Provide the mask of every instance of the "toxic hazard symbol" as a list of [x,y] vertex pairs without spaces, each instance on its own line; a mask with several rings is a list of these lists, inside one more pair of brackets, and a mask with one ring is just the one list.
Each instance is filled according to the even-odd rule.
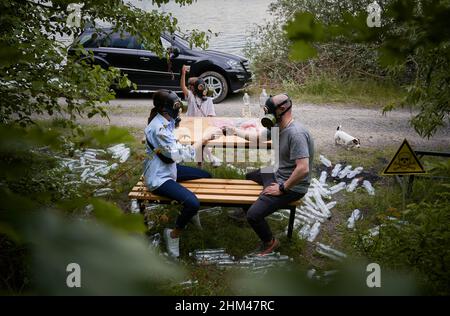
[[388,165],[383,172],[384,175],[413,174],[421,174],[426,173],[422,165],[412,149],[406,139],[405,139],[400,147]]

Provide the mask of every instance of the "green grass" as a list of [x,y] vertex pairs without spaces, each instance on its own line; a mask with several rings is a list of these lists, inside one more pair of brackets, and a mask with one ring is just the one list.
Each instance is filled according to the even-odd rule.
[[[283,82],[278,88],[271,89],[272,94],[286,92],[295,100],[299,102],[305,102],[321,104],[347,104],[356,105],[364,107],[373,107],[380,108],[390,104],[397,104],[405,97],[406,93],[403,89],[394,83],[371,78],[363,79],[358,78],[352,79],[342,79],[324,75],[312,76],[306,79],[304,83],[300,84],[296,82],[288,81]],[[253,93],[259,94],[262,88],[254,86],[251,89]]]

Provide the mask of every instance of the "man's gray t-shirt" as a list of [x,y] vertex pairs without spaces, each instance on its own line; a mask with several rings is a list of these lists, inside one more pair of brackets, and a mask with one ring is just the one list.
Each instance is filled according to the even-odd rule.
[[278,183],[283,183],[289,178],[296,167],[296,159],[309,158],[309,174],[297,184],[289,189],[289,190],[300,193],[306,193],[310,184],[312,168],[313,168],[314,144],[313,140],[308,130],[304,126],[299,123],[294,121],[288,126],[280,131],[279,136],[279,168],[275,173],[275,177]]

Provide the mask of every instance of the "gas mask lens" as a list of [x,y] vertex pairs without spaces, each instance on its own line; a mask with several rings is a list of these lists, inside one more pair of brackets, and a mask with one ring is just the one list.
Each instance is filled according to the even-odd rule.
[[178,101],[174,103],[173,108],[175,111],[179,110],[182,106],[181,101]]

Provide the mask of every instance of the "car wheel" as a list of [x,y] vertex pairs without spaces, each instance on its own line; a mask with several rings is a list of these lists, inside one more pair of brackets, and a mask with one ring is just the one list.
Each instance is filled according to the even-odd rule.
[[219,103],[224,100],[228,93],[228,85],[227,81],[224,76],[219,73],[212,71],[208,71],[204,73],[199,76],[204,79],[209,89],[213,90],[213,101],[215,104]]

